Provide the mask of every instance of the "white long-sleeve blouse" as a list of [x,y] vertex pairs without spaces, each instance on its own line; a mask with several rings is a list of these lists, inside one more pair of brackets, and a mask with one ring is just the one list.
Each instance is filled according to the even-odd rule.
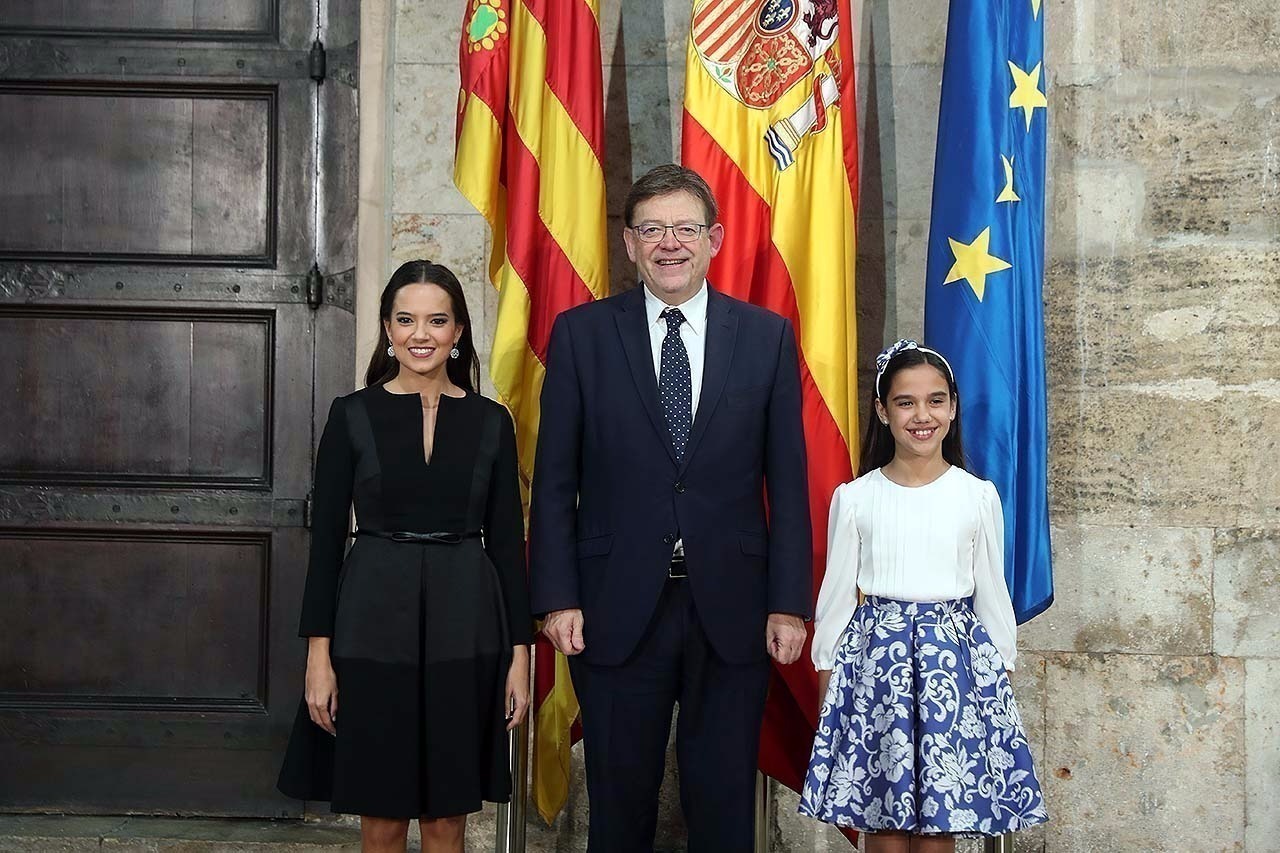
[[933,482],[919,487],[907,487],[892,482],[878,469],[836,488],[830,510],[826,569],[816,606],[812,658],[817,670],[831,669],[843,633],[857,605],[858,593],[910,601],[935,601],[973,597],[973,610],[991,637],[1007,668],[1012,671],[1016,653],[1016,622],[1003,571],[1003,518],[999,497],[993,484],[954,466]]

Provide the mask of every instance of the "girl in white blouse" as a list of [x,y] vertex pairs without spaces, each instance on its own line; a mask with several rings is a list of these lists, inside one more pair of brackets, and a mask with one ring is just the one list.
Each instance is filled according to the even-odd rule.
[[829,518],[827,568],[817,603],[812,654],[824,700],[799,812],[868,834],[867,853],[951,853],[956,835],[997,835],[1043,822],[1048,819],[1007,674],[1015,662],[1016,623],[1003,572],[1003,519],[996,487],[965,470],[959,415],[959,396],[950,366],[941,355],[912,341],[899,341],[877,357],[876,391],[864,444],[859,478],[836,489]]

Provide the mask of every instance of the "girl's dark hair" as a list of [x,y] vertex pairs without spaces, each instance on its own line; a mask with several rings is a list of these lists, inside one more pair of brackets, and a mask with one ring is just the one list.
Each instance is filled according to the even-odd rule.
[[880,421],[875,405],[876,398],[887,407],[886,399],[891,389],[894,376],[903,369],[926,364],[936,369],[946,380],[950,395],[956,406],[956,415],[943,439],[941,449],[943,457],[950,464],[967,471],[962,444],[961,421],[961,409],[957,386],[946,363],[934,353],[917,349],[905,349],[891,358],[879,380],[879,390],[871,402],[862,449],[858,477],[889,464],[895,454],[895,441],[888,426]]
[[480,378],[479,360],[473,342],[472,327],[462,287],[456,276],[445,266],[426,260],[412,260],[403,264],[394,272],[381,294],[379,314],[379,345],[375,348],[365,375],[366,387],[390,381],[398,375],[399,361],[386,351],[384,324],[390,322],[396,295],[401,288],[413,284],[434,284],[449,294],[454,320],[464,328],[456,346],[460,354],[457,359],[449,358],[446,363],[447,376],[452,382],[469,393],[478,393]]

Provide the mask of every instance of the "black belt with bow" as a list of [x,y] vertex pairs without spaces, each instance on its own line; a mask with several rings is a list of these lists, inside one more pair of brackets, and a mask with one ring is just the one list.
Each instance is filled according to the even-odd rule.
[[465,539],[480,538],[481,531],[470,531],[461,533],[451,532],[421,532],[399,531],[383,531],[360,529],[354,532],[353,536],[371,536],[397,542],[427,544],[458,544]]

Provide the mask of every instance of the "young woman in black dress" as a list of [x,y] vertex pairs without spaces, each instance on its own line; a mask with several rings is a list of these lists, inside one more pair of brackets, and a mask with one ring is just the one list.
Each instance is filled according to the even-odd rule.
[[[317,455],[311,555],[299,629],[309,641],[304,700],[288,748],[278,787],[290,797],[330,801],[334,812],[360,814],[364,852],[404,851],[409,820],[420,819],[424,851],[462,851],[466,817],[485,801],[504,802],[511,796],[505,733],[522,722],[528,706],[529,654],[532,632],[525,572],[523,524],[513,423],[503,406],[478,395],[479,368],[462,288],[448,268],[428,261],[409,261],[397,270],[382,293],[380,310],[385,339],[367,369],[366,388],[334,401]],[[344,559],[352,505],[356,520],[354,543]]]

